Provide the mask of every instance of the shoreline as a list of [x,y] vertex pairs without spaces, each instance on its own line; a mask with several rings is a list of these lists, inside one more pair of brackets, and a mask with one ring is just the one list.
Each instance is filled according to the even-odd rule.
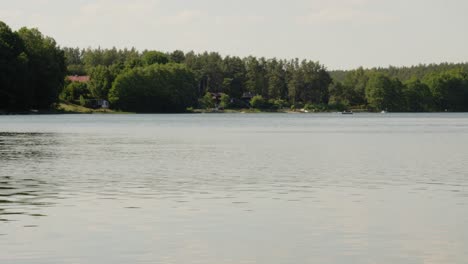
[[[61,102],[55,108],[47,110],[19,110],[13,111],[0,109],[0,116],[13,115],[63,115],[70,114],[74,115],[87,114],[119,115],[122,114],[263,114],[267,113],[288,114],[314,114],[337,113],[342,113],[342,111],[335,110],[322,111],[304,110],[306,109],[293,110],[286,108],[274,110],[257,109],[253,108],[214,110],[216,109],[189,109],[188,111],[179,113],[149,113],[127,112],[109,109],[93,109],[74,104]],[[380,114],[380,112],[375,112],[364,109],[350,109],[355,114],[367,113],[370,114]],[[391,112],[394,113],[462,113],[464,112]]]

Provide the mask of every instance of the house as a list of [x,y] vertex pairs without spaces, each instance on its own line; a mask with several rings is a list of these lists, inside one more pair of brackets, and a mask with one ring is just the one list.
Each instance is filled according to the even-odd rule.
[[255,96],[253,93],[249,92],[244,92],[241,98],[241,100],[248,104],[250,104],[251,99]]
[[241,98],[242,99],[247,100],[251,100],[255,95],[251,92],[244,92]]
[[66,80],[73,82],[75,82],[86,83],[90,81],[90,76],[81,76],[76,75],[72,76],[68,76],[67,75]]
[[[104,109],[108,109],[110,108],[110,104],[109,101],[102,99],[88,99],[90,100],[86,100],[86,106],[91,107],[89,108],[97,109],[101,108]],[[90,76],[81,76],[75,75],[73,76],[67,76],[66,79],[67,80],[72,82],[87,83],[90,81]]]
[[89,107],[95,109],[100,109],[98,108],[106,109],[110,108],[110,104],[107,100],[101,99],[91,99],[89,100],[88,101]]

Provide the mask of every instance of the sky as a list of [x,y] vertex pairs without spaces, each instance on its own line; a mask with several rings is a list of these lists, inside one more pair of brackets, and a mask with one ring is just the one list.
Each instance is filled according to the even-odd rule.
[[464,0],[241,0],[232,1],[212,0],[16,0],[0,0],[0,19],[15,30],[24,26],[38,28],[43,33],[54,38],[60,46],[74,47],[129,48],[160,50],[165,52],[177,50],[201,52],[206,51],[217,51],[223,55],[271,57],[286,59],[296,58],[318,61],[330,69],[349,69],[359,67],[411,66],[423,63],[468,62],[468,36],[466,29],[468,25],[468,1]]

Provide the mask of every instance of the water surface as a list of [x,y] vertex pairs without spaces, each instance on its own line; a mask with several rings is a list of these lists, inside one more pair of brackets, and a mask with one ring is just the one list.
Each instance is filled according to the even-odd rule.
[[351,116],[336,114],[97,115],[0,116],[0,263],[269,263],[468,263],[468,114],[445,114],[358,114]]

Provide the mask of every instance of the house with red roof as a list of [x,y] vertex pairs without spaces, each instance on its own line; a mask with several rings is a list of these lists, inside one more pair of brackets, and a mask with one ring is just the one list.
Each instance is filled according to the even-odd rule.
[[81,76],[75,75],[73,76],[67,76],[66,79],[72,82],[75,82],[86,83],[90,81],[90,76]]

